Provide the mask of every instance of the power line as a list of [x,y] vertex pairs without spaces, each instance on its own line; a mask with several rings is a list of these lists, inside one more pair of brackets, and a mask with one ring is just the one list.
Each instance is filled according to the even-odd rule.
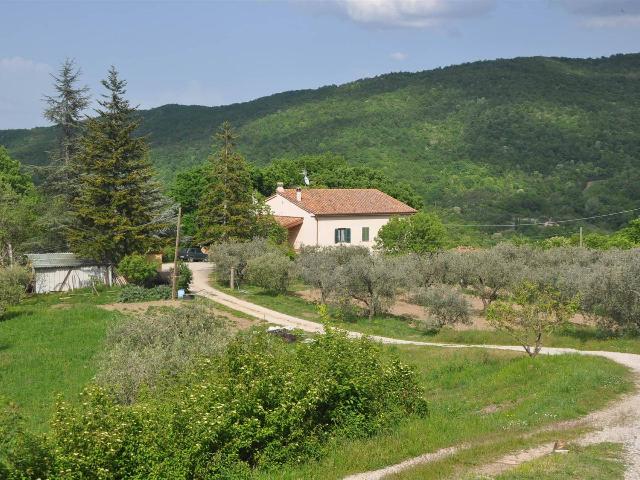
[[552,220],[544,222],[501,224],[444,224],[445,226],[454,227],[506,227],[529,226],[551,225],[575,222],[588,220],[605,217],[613,216],[640,210],[640,207],[632,209],[624,210],[616,212],[585,217],[572,219],[553,221]]

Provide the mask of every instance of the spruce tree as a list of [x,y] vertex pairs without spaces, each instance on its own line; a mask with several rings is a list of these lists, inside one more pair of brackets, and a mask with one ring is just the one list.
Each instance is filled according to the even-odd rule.
[[153,179],[153,172],[147,156],[148,149],[145,138],[133,135],[138,125],[134,115],[135,110],[125,98],[126,81],[120,79],[115,68],[111,66],[107,79],[101,82],[107,91],[98,103],[97,116],[89,119],[79,144],[79,150],[73,165],[79,172],[77,196],[72,203],[73,223],[68,230],[68,238],[73,251],[77,254],[109,264],[116,264],[123,256],[137,252],[144,252],[152,243],[154,234],[160,226],[157,222],[160,198],[158,186]]
[[215,136],[220,145],[219,151],[211,153],[208,159],[207,180],[205,189],[201,197],[196,219],[197,227],[196,239],[203,245],[208,245],[222,241],[249,239],[257,235],[258,217],[261,206],[255,198],[252,183],[249,167],[245,159],[236,151],[236,143],[237,137],[229,123],[225,122]]

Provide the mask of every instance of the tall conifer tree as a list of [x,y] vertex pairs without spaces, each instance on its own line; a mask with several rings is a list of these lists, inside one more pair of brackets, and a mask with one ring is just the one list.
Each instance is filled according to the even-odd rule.
[[[44,97],[46,105],[43,117],[55,124],[58,131],[58,140],[56,150],[50,152],[50,163],[54,171],[51,173],[49,181],[55,183],[67,183],[74,170],[70,168],[72,159],[78,150],[78,139],[81,133],[81,121],[83,113],[89,105],[90,101],[89,90],[87,86],[78,86],[81,71],[76,66],[74,60],[66,59],[61,66],[58,75],[52,75],[55,95]],[[68,192],[67,185],[56,185],[56,189]]]
[[200,200],[197,216],[197,231],[196,238],[202,245],[209,245],[220,241],[249,239],[257,234],[258,216],[260,205],[255,198],[248,164],[242,156],[236,151],[236,143],[237,137],[229,123],[225,122],[215,136],[220,145],[220,149],[208,156],[207,185]]
[[138,123],[134,116],[135,110],[125,98],[126,81],[120,79],[115,67],[110,68],[107,79],[101,82],[107,91],[99,102],[100,108],[96,110],[97,117],[89,119],[79,145],[79,150],[73,165],[79,172],[78,193],[71,206],[75,220],[68,232],[68,238],[74,253],[110,264],[116,264],[123,256],[136,252],[144,252],[149,246],[155,231],[160,227],[157,223],[160,197],[158,186],[153,179],[153,172],[147,156],[147,146],[145,138],[133,135]]

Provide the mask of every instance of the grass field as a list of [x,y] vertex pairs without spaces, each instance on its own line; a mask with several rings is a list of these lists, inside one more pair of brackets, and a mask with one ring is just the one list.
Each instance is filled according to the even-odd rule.
[[113,302],[114,291],[105,291],[96,296],[88,292],[80,292],[72,296],[65,294],[40,295],[29,298],[19,306],[12,308],[0,322],[0,398],[17,403],[31,430],[45,431],[57,395],[61,394],[66,399],[73,400],[95,373],[95,354],[100,348],[108,327],[116,320],[118,314],[98,308],[96,304]]
[[[430,415],[425,419],[408,419],[391,432],[368,439],[336,443],[330,446],[326,458],[297,467],[288,467],[279,471],[256,474],[257,478],[295,479],[300,478],[329,479],[341,478],[347,474],[381,468],[424,453],[463,443],[478,445],[475,449],[450,461],[428,469],[428,474],[408,478],[452,479],[451,473],[462,464],[481,464],[507,452],[557,438],[557,432],[540,433],[523,439],[523,435],[534,432],[537,428],[563,420],[574,418],[601,407],[621,393],[631,389],[630,377],[624,368],[604,359],[573,356],[543,357],[531,360],[516,353],[478,350],[462,350],[456,351],[434,348],[404,347],[391,347],[401,358],[417,367],[429,401]],[[563,431],[562,438],[570,438],[580,430]]]
[[[446,327],[436,333],[424,331],[412,326],[411,319],[390,315],[376,317],[371,320],[362,317],[343,321],[336,317],[337,324],[343,328],[371,335],[377,335],[403,339],[431,342],[510,345],[514,344],[514,339],[504,332],[484,330],[469,330],[461,331]],[[606,350],[640,354],[640,336],[608,336],[594,327],[571,325],[546,337],[545,345],[551,347],[564,347],[582,350]],[[316,305],[293,293],[275,295],[253,286],[247,285],[238,290],[234,290],[214,284],[218,288],[229,294],[283,313],[311,320],[319,320]],[[299,289],[304,289],[304,285],[297,285]]]

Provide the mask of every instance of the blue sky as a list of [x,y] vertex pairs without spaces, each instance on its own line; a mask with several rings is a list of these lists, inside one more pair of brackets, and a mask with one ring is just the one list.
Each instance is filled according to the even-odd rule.
[[112,0],[38,1],[0,1],[0,128],[23,128],[47,124],[41,115],[43,94],[51,93],[49,74],[67,57],[74,58],[82,69],[84,82],[96,93],[100,92],[99,82],[112,63],[128,81],[130,100],[145,109],[169,103],[216,105],[244,101],[282,91],[342,83],[391,71],[416,71],[476,60],[536,55],[591,57],[640,51],[640,0],[391,0],[169,1],[140,0],[133,2]]

